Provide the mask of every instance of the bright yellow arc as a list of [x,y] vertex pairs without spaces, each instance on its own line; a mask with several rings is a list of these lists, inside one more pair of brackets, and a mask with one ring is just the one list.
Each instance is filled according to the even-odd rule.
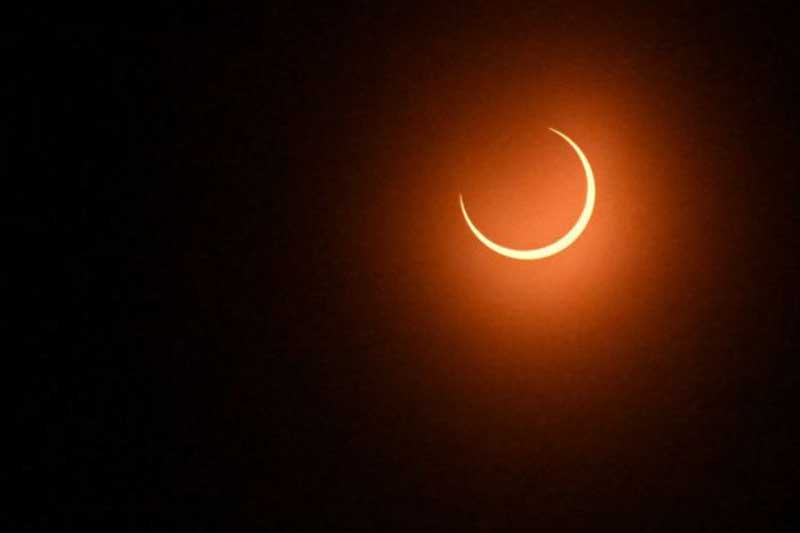
[[484,235],[473,223],[467,213],[462,195],[460,194],[461,209],[468,226],[477,238],[490,249],[499,254],[513,259],[524,260],[533,260],[546,258],[562,251],[572,244],[584,231],[592,215],[595,202],[595,181],[590,163],[577,144],[563,133],[553,128],[548,128],[563,138],[576,152],[583,166],[586,178],[587,188],[585,205],[576,223],[568,232],[555,242],[543,247],[525,250],[509,248],[496,244]]

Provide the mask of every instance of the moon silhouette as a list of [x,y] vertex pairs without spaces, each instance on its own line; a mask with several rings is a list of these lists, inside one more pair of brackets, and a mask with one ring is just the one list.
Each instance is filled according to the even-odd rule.
[[514,249],[497,244],[484,235],[473,223],[468,214],[464,204],[463,195],[459,195],[462,212],[468,226],[481,243],[493,251],[506,257],[519,260],[536,260],[546,258],[562,251],[575,242],[585,229],[592,215],[595,202],[595,181],[590,163],[578,145],[563,133],[553,128],[548,129],[563,138],[576,152],[582,164],[586,179],[586,200],[582,211],[573,227],[564,235],[553,243],[539,248],[529,249]]

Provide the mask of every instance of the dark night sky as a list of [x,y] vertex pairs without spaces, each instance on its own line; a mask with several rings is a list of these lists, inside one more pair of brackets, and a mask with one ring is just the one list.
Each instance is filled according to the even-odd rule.
[[[793,14],[777,8],[700,5],[566,7],[561,3],[375,7],[365,2],[323,9],[233,2],[226,6],[28,13],[17,30],[3,35],[9,58],[4,83],[6,163],[12,186],[6,218],[20,248],[7,259],[11,293],[20,297],[11,331],[24,338],[22,388],[13,403],[25,450],[19,494],[34,505],[22,522],[33,528],[109,520],[124,530],[239,530],[255,524],[273,531],[322,530],[592,531],[611,525],[618,530],[774,530],[787,523],[797,485],[798,287],[797,238],[798,55]],[[577,94],[587,110],[578,133],[591,144],[595,109],[636,155],[637,186],[608,185],[636,205],[639,192],[670,191],[650,207],[670,221],[649,223],[648,212],[616,206],[615,217],[636,250],[598,275],[598,289],[555,297],[571,315],[528,306],[535,289],[512,301],[471,290],[466,273],[448,285],[449,264],[431,243],[462,228],[451,180],[408,175],[439,167],[439,154],[483,141],[452,133],[482,123],[491,145],[494,125],[514,116],[519,97],[539,79],[565,102]],[[592,271],[577,245],[563,263],[515,268],[513,278],[542,280],[565,264]],[[454,244],[468,250],[463,261],[491,261],[467,235]],[[424,237],[432,207],[448,218]],[[547,318],[532,328],[513,329],[530,314]],[[576,120],[555,104],[546,120]],[[598,191],[615,176],[598,172]],[[556,282],[549,294],[571,289]]]

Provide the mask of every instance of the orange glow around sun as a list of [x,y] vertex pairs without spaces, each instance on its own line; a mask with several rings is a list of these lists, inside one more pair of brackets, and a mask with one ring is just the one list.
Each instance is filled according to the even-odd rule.
[[[375,121],[364,125],[364,139],[392,139],[390,144],[365,144],[363,165],[381,186],[356,191],[359,215],[375,223],[357,226],[353,234],[354,252],[366,266],[364,321],[384,317],[380,328],[413,328],[484,364],[511,357],[544,364],[569,364],[560,358],[592,357],[596,363],[625,364],[617,346],[634,346],[639,336],[655,330],[675,312],[661,303],[687,286],[697,286],[704,272],[701,238],[691,229],[703,215],[684,206],[699,165],[684,155],[693,138],[688,118],[674,113],[662,103],[673,96],[668,87],[655,88],[631,72],[610,73],[595,64],[555,59],[541,64],[495,60],[479,65],[460,63],[436,77],[420,83],[413,57],[388,67],[409,84],[385,87]],[[485,247],[466,226],[459,200],[460,193],[480,231],[510,249],[533,249],[553,243],[570,231],[585,206],[587,183],[583,166],[563,140],[547,129],[552,126],[573,138],[590,162],[598,188],[591,220],[570,246],[542,261],[513,261]],[[593,347],[591,353],[573,349],[576,345]]]

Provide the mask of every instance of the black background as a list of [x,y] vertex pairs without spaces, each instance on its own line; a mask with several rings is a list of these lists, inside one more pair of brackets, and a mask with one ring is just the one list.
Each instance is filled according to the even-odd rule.
[[[20,296],[8,338],[24,338],[22,390],[13,401],[24,447],[19,495],[31,505],[22,523],[34,528],[108,519],[124,530],[237,530],[256,524],[275,531],[295,531],[304,526],[348,530],[642,530],[772,530],[788,524],[796,485],[798,436],[795,421],[798,332],[796,201],[798,128],[796,14],[780,8],[700,5],[572,7],[563,4],[375,7],[367,2],[318,8],[233,2],[224,6],[81,10],[69,7],[47,14],[30,11],[3,38],[8,57],[3,81],[9,226],[19,248],[7,255],[9,292]],[[685,387],[706,387],[700,401],[670,403],[670,387],[643,392],[643,412],[631,416],[632,438],[596,462],[580,443],[603,429],[603,408],[540,424],[545,437],[497,422],[475,422],[474,434],[490,429],[518,440],[509,458],[481,455],[422,420],[442,387],[405,362],[432,334],[409,334],[360,322],[374,284],[359,284],[369,274],[353,252],[348,226],[370,224],[352,197],[382,183],[364,166],[364,150],[391,150],[391,139],[364,133],[363,123],[378,124],[388,105],[375,90],[391,84],[383,65],[399,53],[423,57],[439,35],[466,38],[507,34],[574,34],[578,51],[583,33],[604,36],[620,53],[602,58],[614,69],[629,61],[646,76],[687,74],[674,85],[717,110],[723,125],[702,138],[721,175],[716,180],[730,208],[709,215],[709,228],[731,260],[717,277],[731,296],[709,305],[689,296],[686,301],[705,310],[690,341],[643,347],[674,354],[699,377]],[[460,413],[463,425],[486,414],[453,401],[438,413]],[[649,421],[660,407],[672,421],[667,432]],[[563,459],[554,448],[578,449],[579,458]]]

